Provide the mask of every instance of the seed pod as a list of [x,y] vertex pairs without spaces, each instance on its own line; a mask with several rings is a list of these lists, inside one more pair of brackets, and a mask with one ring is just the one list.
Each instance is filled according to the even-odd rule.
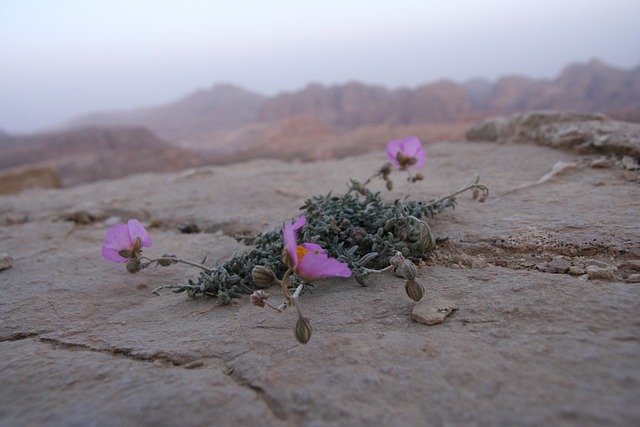
[[165,267],[177,263],[177,261],[169,258],[177,258],[173,255],[164,254],[161,259],[157,260],[158,265]]
[[413,300],[417,302],[421,300],[425,293],[424,288],[420,283],[415,280],[408,280],[405,286],[405,290],[408,296]]
[[261,290],[260,290],[253,292],[250,296],[250,301],[252,304],[262,308],[265,306],[265,302],[266,302],[270,295],[266,292]]
[[295,328],[295,337],[300,343],[305,344],[309,341],[312,333],[312,329],[309,320],[305,318],[300,315],[297,321]]
[[401,277],[408,280],[415,280],[417,275],[417,268],[414,263],[409,260],[405,259],[403,263],[395,269],[396,274]]
[[262,288],[267,287],[274,283],[276,281],[276,277],[272,270],[265,266],[257,265],[252,270],[251,275],[252,273],[252,278],[254,282],[257,286]]
[[141,265],[140,261],[136,258],[131,258],[126,264],[126,268],[129,273],[136,273],[140,271],[141,269]]

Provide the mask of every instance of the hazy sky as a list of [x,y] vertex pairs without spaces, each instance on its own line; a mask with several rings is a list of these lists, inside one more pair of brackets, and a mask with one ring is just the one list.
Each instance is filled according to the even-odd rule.
[[333,84],[356,80],[393,88],[413,87],[447,77],[460,83],[476,76],[493,80],[505,74],[521,74],[538,78],[554,78],[567,63],[599,58],[611,65],[627,69],[640,65],[640,0],[388,0],[324,0],[315,2],[300,0],[179,0],[173,1],[151,0],[0,0],[0,129],[14,133],[30,132],[50,127],[87,112],[154,106],[174,101],[195,90],[219,83],[232,83],[265,95],[300,89],[310,82]]

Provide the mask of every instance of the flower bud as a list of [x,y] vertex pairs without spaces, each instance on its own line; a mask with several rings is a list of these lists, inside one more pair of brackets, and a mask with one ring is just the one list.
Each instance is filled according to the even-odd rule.
[[252,278],[255,284],[259,287],[267,287],[274,283],[277,279],[275,275],[270,268],[260,265],[256,265],[258,266],[253,267],[251,274],[252,274]]
[[250,301],[252,304],[262,308],[264,307],[266,302],[270,295],[267,292],[260,290],[253,292],[250,297]]
[[392,164],[390,163],[385,163],[382,167],[379,172],[380,172],[383,178],[384,180],[385,178],[385,181],[392,171]]
[[136,273],[140,271],[141,269],[141,265],[140,261],[136,258],[132,258],[128,260],[126,264],[126,268],[129,273]]
[[312,332],[311,324],[308,320],[300,315],[296,324],[295,329],[295,336],[298,341],[303,344],[306,344],[310,339]]
[[408,280],[415,280],[417,273],[417,268],[414,263],[409,260],[405,259],[402,264],[395,269],[396,274],[401,277]]
[[166,254],[165,254],[157,261],[158,265],[165,267],[177,263],[177,261],[169,258],[175,258],[175,256]]
[[421,300],[425,293],[424,288],[421,284],[414,279],[410,280],[407,280],[407,283],[405,285],[405,290],[408,296],[413,300],[417,302]]

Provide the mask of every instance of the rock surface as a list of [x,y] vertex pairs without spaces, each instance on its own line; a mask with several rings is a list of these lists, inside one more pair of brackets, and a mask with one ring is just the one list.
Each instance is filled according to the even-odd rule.
[[[113,223],[135,217],[148,226],[155,242],[148,255],[174,254],[214,264],[245,248],[233,236],[281,226],[310,195],[343,190],[349,177],[365,179],[385,161],[383,142],[379,153],[309,164],[259,161],[166,174],[145,174],[58,190],[34,190],[0,198],[0,252],[13,257],[13,267],[0,272],[0,425],[191,425],[338,426],[399,425],[638,425],[640,421],[640,286],[634,282],[640,257],[640,236],[638,171],[624,170],[617,161],[619,151],[604,141],[598,155],[557,150],[553,141],[507,145],[494,142],[439,143],[429,146],[424,181],[416,184],[412,195],[429,200],[458,189],[475,173],[491,188],[491,196],[483,205],[461,195],[458,207],[429,220],[432,231],[443,240],[432,259],[419,267],[418,278],[425,286],[427,299],[457,308],[441,323],[430,327],[411,320],[415,303],[404,294],[404,281],[390,274],[370,277],[369,287],[360,287],[354,279],[324,281],[300,301],[315,330],[311,341],[304,346],[293,340],[294,311],[279,314],[250,305],[247,296],[234,306],[218,307],[209,299],[194,300],[167,292],[153,297],[151,290],[160,285],[186,281],[198,273],[181,266],[147,270],[134,275],[101,259],[100,250],[105,231]],[[196,224],[201,233],[179,233],[178,224]],[[402,176],[392,174],[397,188],[390,198],[402,196]],[[596,120],[590,125],[594,134],[612,123]],[[602,154],[613,160],[607,164],[591,165]],[[593,266],[612,274],[589,277]],[[546,262],[553,273],[536,268]],[[567,120],[558,129],[576,124]],[[553,168],[560,162],[571,167]]]
[[6,169],[0,171],[0,194],[15,194],[30,188],[62,188],[62,180],[56,168],[50,165],[40,165],[29,165]]
[[529,142],[582,152],[616,154],[623,157],[621,161],[630,165],[626,169],[637,169],[637,160],[640,156],[640,124],[614,121],[602,114],[593,114],[570,112],[542,111],[535,111],[513,115],[509,117],[500,117],[485,119],[469,130],[466,134],[467,139],[474,140],[505,142]]

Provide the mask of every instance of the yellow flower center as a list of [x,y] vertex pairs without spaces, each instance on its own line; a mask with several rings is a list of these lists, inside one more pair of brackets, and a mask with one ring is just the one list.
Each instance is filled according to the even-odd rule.
[[297,245],[297,254],[298,262],[300,262],[305,255],[309,253],[308,249],[304,248],[304,247],[299,245],[298,247]]

